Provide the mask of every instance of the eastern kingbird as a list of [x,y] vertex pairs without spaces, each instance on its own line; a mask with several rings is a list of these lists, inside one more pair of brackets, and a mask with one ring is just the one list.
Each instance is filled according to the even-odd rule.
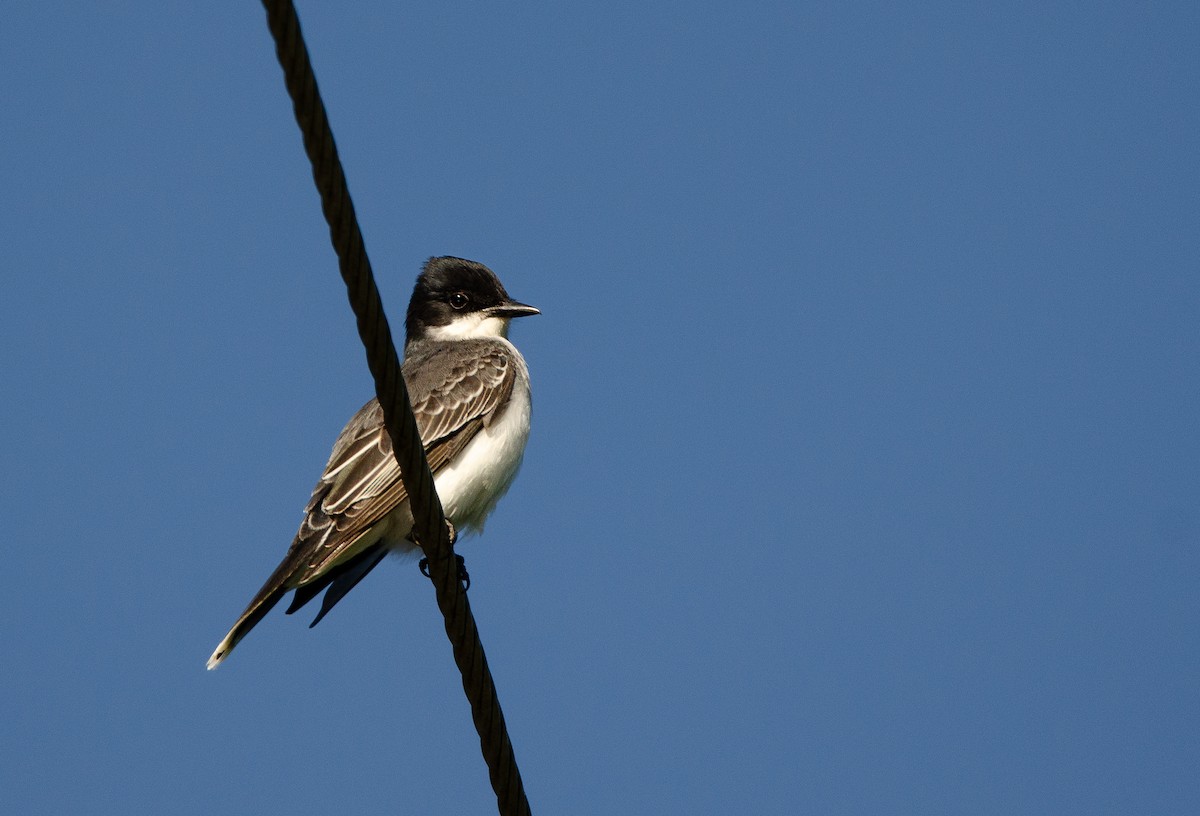
[[[444,514],[457,531],[481,532],[485,519],[511,485],[520,466],[529,431],[531,408],[530,384],[526,362],[507,337],[510,319],[539,313],[538,309],[512,300],[495,274],[483,264],[454,257],[430,258],[419,275],[407,310],[403,374]],[[326,591],[313,626],[390,552],[410,552],[417,548],[410,536],[413,521],[406,492],[378,401],[374,398],[355,414],[334,443],[330,459],[308,502],[303,521],[286,555],[206,663],[213,670],[288,591],[295,590],[288,615]]]

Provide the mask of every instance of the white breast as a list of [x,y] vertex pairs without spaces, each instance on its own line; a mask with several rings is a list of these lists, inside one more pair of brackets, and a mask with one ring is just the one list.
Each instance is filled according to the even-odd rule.
[[486,518],[511,485],[520,467],[530,428],[531,402],[528,374],[523,360],[514,348],[514,361],[517,366],[516,379],[508,404],[489,426],[482,429],[458,456],[437,474],[435,484],[447,517],[451,519],[459,533],[482,531]]

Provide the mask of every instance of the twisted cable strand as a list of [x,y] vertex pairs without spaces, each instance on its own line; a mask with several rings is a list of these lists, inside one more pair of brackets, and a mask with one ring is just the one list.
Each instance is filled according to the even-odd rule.
[[277,53],[320,197],[323,211],[357,323],[388,431],[414,516],[413,534],[424,551],[447,632],[470,707],[501,816],[527,816],[530,811],[495,687],[468,600],[460,582],[443,511],[424,452],[390,330],[354,210],[353,204],[294,6],[290,0],[263,0]]

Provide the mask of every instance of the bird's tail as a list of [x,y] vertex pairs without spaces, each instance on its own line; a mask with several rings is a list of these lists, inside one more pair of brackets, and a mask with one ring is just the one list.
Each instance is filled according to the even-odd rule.
[[208,671],[217,668],[246,634],[267,614],[290,589],[287,580],[293,570],[289,557],[285,559],[262,587],[207,661]]

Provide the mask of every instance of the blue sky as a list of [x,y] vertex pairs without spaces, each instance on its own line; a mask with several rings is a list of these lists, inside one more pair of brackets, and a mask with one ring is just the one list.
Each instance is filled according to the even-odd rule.
[[[475,609],[535,813],[1190,814],[1199,810],[1200,335],[1200,13],[1195,4],[721,4],[647,2],[611,4],[302,3],[299,9],[388,311],[397,326],[420,264],[435,253],[480,259],[544,315],[513,326],[534,378],[534,428],[522,473],[480,538],[464,542]],[[490,812],[495,804],[430,586],[409,562],[385,562],[316,629],[276,612],[214,673],[203,671],[206,657],[285,550],[338,428],[373,392],[258,3],[46,3],[13,6],[1,27],[4,290],[0,334],[2,480],[8,573],[0,603],[7,662],[0,701],[0,811],[24,814]]]

